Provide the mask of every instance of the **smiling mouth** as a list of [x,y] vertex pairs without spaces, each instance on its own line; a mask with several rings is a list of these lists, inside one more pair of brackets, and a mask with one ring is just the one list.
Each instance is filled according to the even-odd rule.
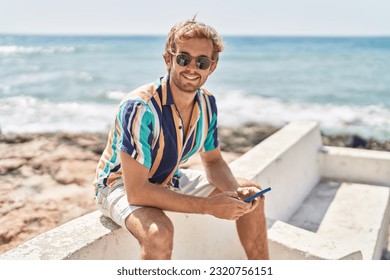
[[182,74],[183,77],[189,80],[193,81],[198,79],[199,77],[196,75]]

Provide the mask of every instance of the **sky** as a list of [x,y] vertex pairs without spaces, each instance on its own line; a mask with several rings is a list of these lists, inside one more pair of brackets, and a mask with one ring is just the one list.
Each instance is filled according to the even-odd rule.
[[150,0],[20,0],[0,0],[0,33],[13,34],[105,34],[113,35],[124,34],[137,34],[166,35],[170,29],[172,25],[184,19],[188,19],[197,13],[197,19],[215,27],[220,34],[231,35],[365,35],[373,36],[390,35],[390,0],[167,0],[163,1]]

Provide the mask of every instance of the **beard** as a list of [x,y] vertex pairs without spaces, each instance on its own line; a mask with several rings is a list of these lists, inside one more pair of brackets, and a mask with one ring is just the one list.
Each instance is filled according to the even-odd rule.
[[178,73],[172,73],[171,76],[172,81],[176,88],[183,92],[192,93],[192,94],[196,92],[205,82],[206,80],[199,74],[191,74],[187,72],[182,72]]

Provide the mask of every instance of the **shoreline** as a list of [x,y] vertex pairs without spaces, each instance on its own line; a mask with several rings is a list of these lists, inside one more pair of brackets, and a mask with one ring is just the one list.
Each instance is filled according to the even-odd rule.
[[[94,177],[96,165],[106,144],[107,133],[84,133],[48,132],[46,133],[14,134],[0,134],[0,194],[0,254],[40,234],[75,218],[96,210],[92,181]],[[219,128],[220,144],[225,160],[229,163],[281,128],[268,125],[249,124],[236,129],[223,127]],[[322,135],[323,145],[370,149],[375,150],[390,151],[390,141],[381,142],[374,139],[364,139],[356,135],[340,134],[338,135]],[[187,163],[182,168],[202,168],[198,157]]]

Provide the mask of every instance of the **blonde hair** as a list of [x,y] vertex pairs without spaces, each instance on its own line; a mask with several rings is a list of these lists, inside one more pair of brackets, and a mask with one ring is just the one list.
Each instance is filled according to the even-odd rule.
[[224,46],[223,45],[222,39],[218,34],[214,28],[203,23],[195,20],[196,14],[191,20],[187,20],[180,22],[173,26],[168,35],[165,47],[164,57],[176,52],[176,42],[182,40],[186,40],[194,38],[203,38],[211,40],[213,45],[213,60],[218,60],[219,53],[223,51]]

